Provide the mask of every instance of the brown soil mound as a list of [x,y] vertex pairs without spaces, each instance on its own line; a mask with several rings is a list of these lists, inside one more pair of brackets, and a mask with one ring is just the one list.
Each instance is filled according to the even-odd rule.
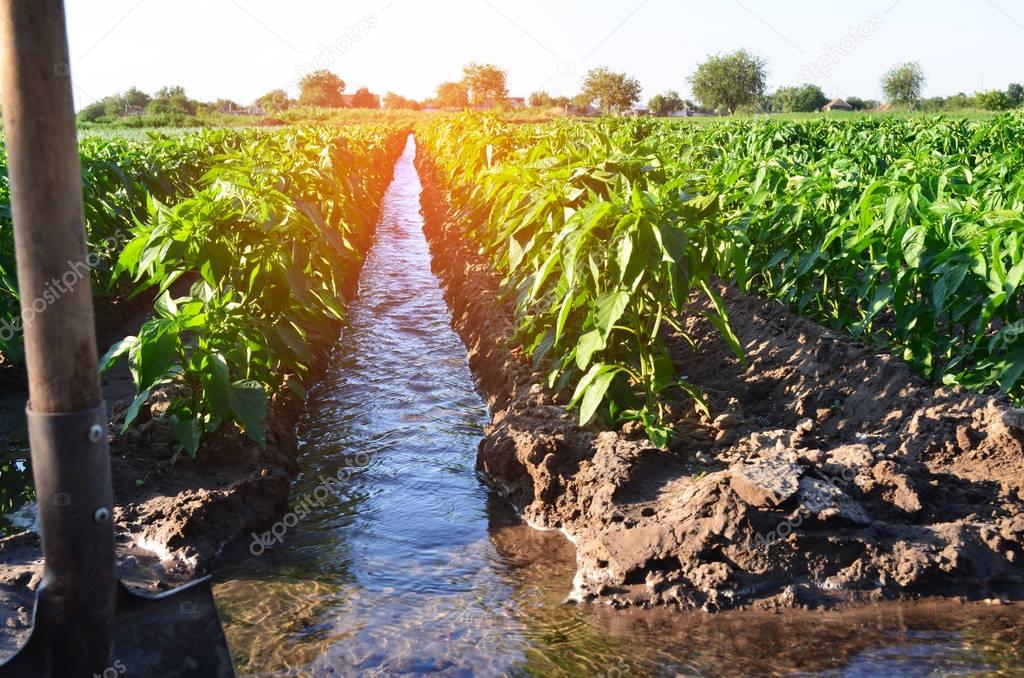
[[425,187],[423,206],[436,272],[444,282],[454,325],[469,349],[471,366],[495,416],[478,455],[478,471],[537,527],[562,529],[576,545],[578,570],[572,597],[624,605],[677,604],[711,610],[743,606],[821,606],[870,600],[938,595],[978,598],[1022,598],[1024,583],[1024,414],[997,398],[932,387],[897,359],[882,356],[786,311],[783,307],[723,289],[732,324],[748,354],[746,366],[735,359],[710,325],[694,314],[689,323],[699,350],[672,342],[678,369],[707,392],[716,415],[713,421],[680,411],[677,440],[669,453],[655,450],[634,434],[580,428],[511,344],[512,309],[498,298],[499,276],[461,237],[461,228],[450,215],[428,158],[416,158]]

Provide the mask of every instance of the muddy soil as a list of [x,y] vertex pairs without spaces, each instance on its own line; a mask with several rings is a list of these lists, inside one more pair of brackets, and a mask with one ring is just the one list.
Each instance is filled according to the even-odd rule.
[[731,355],[712,327],[693,313],[687,323],[697,342],[697,350],[670,336],[679,373],[703,388],[712,403],[713,420],[682,410],[675,425],[679,436],[668,452],[653,450],[639,434],[580,427],[512,343],[512,308],[498,297],[499,276],[461,236],[462,224],[450,213],[430,162],[421,155],[417,160],[425,188],[422,204],[436,272],[443,282],[455,326],[469,350],[470,364],[494,416],[478,454],[477,471],[536,527],[562,530],[577,547],[577,573],[570,597],[622,606],[668,604],[711,610],[744,607],[830,607],[870,601],[941,596],[1004,601],[1024,597],[1024,414],[999,398],[933,387],[896,358],[880,355],[770,303],[722,287],[733,326],[747,352],[746,365]]

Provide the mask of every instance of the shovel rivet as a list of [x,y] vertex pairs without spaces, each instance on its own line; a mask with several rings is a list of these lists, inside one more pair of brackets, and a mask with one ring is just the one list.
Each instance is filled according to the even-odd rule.
[[107,521],[110,517],[110,510],[104,507],[100,507],[94,514],[94,519],[96,523],[103,523]]
[[103,435],[103,428],[99,424],[95,424],[89,429],[88,436],[89,441],[95,443],[100,441]]

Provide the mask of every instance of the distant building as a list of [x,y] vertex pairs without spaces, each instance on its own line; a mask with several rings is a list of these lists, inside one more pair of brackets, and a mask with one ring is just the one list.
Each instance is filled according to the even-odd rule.
[[143,107],[134,105],[125,105],[124,115],[128,117],[134,117],[141,116],[145,114],[145,110]]
[[846,101],[838,97],[821,108],[824,111],[851,111],[855,110],[853,106]]
[[261,106],[257,105],[247,107],[238,109],[237,113],[241,115],[256,116],[262,116],[266,115],[267,111]]

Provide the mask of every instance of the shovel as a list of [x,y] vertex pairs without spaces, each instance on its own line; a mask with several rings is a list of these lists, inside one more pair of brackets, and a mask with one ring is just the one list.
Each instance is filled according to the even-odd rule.
[[0,668],[0,676],[200,676],[233,676],[230,656],[207,579],[155,597],[134,594],[116,579],[114,552],[113,505],[106,418],[100,385],[75,124],[63,0],[0,0],[0,76],[3,86],[3,104],[29,392],[28,425],[45,567],[37,596],[31,635],[26,645]]

